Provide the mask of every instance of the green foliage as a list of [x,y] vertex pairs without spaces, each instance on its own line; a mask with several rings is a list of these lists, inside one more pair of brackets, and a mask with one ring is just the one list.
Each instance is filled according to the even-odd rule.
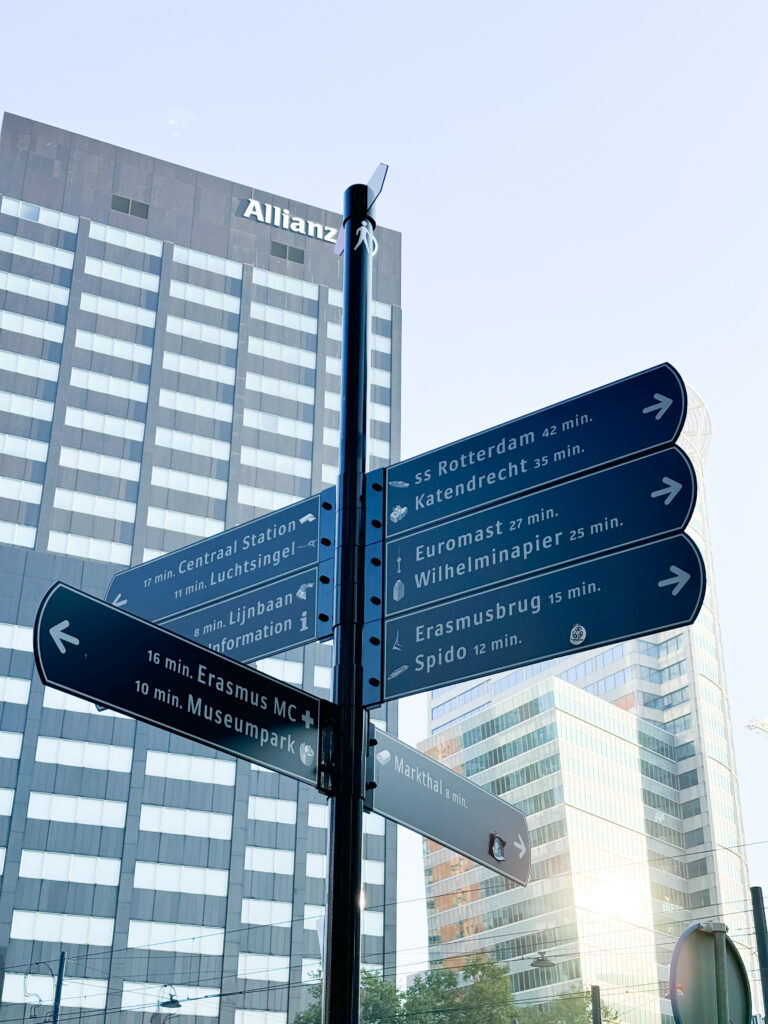
[[[529,1007],[519,1007],[514,1014],[520,1024],[592,1024],[590,991],[575,987],[569,992],[563,993],[548,1003]],[[606,1024],[617,1020],[617,1014],[613,1009],[601,1001],[601,1020]]]

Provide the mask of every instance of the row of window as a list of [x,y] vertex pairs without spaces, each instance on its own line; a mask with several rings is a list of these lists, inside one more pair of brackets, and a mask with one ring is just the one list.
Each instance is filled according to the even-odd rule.
[[66,306],[69,301],[69,289],[33,278],[0,270],[0,289],[5,291],[40,300]]
[[65,232],[77,234],[79,222],[77,217],[43,207],[18,200],[4,195],[0,201],[0,213],[6,214],[21,219],[42,224]]
[[26,336],[54,342],[59,344],[63,342],[64,332],[64,327],[59,324],[6,310],[0,309],[0,329]]
[[74,253],[70,250],[62,249],[21,237],[0,233],[0,251],[50,265],[72,270],[74,261]]

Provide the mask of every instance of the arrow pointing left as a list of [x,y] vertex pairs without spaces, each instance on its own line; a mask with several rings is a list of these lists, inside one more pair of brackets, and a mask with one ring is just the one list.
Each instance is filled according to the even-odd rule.
[[70,643],[74,646],[78,646],[80,642],[79,639],[65,632],[70,625],[69,620],[64,620],[49,628],[49,632],[61,655],[66,653],[65,641]]

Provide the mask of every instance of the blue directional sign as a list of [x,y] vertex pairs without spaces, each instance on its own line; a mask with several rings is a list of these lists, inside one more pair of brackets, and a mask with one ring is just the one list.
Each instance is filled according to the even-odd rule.
[[449,768],[389,735],[379,728],[374,728],[368,759],[368,802],[372,810],[433,840],[523,885],[527,884],[531,862],[529,833],[524,815],[512,805],[471,782]]
[[302,571],[166,621],[165,625],[170,630],[244,662],[254,661],[332,635],[333,563],[329,562]]
[[685,529],[696,501],[696,478],[689,460],[681,450],[673,447],[472,513],[405,535],[398,535],[386,544],[386,573],[385,614],[392,615],[598,554]]
[[365,679],[365,704],[370,704],[444,686],[480,676],[684,625],[694,621],[702,603],[705,589],[705,571],[701,555],[693,542],[683,533],[532,576],[516,583],[502,585],[385,620],[382,639],[366,644]]
[[215,602],[318,563],[332,556],[335,528],[335,488],[330,488],[317,495],[116,574],[109,587],[106,599],[109,603],[153,621],[161,621],[198,607]]
[[321,732],[333,718],[333,705],[136,617],[58,582],[46,595],[40,607],[34,627],[34,650],[38,671],[44,683],[310,784],[318,785]]
[[677,371],[667,363],[401,463],[386,469],[385,500],[386,537],[390,537],[614,463],[673,444],[682,429],[687,407],[686,389]]

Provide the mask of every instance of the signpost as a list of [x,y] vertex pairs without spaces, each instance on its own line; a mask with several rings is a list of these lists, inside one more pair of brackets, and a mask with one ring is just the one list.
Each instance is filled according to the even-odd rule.
[[612,463],[673,444],[682,429],[688,404],[684,383],[676,370],[666,363],[396,465],[386,470],[385,513],[388,537],[569,478]]
[[491,794],[440,763],[396,739],[374,726],[371,742],[373,756],[369,758],[369,805],[372,810],[449,848],[489,868],[522,885],[527,885],[530,868],[530,839],[524,815],[507,802]]
[[[366,474],[367,360],[373,258],[378,250],[373,209],[387,171],[381,164],[368,184],[347,188],[338,251],[344,253],[339,487],[115,575],[105,603],[59,583],[43,599],[34,628],[35,660],[44,683],[318,787],[329,795],[328,905],[323,1005],[325,1021],[358,1023],[359,1013],[363,812],[370,808],[524,885],[530,871],[530,844],[525,819],[515,808],[378,729],[370,733],[366,706],[576,651],[691,623],[700,609],[705,587],[704,561],[684,530],[695,504],[696,484],[690,462],[674,445],[686,417],[686,391],[678,372],[666,363],[391,467]],[[242,664],[332,635],[335,641],[334,703],[324,701]]]
[[696,477],[687,456],[675,447],[656,453],[469,514],[387,541],[385,613],[391,615],[475,590],[684,529],[692,513],[696,497]]
[[113,578],[106,596],[108,602],[152,621],[162,621],[199,607],[221,600],[332,558],[335,523],[335,488],[330,488],[312,497],[118,573]]
[[704,599],[705,571],[699,550],[686,535],[680,534],[585,561],[385,620],[382,669],[380,647],[372,645],[367,655],[366,703],[374,704],[566,654],[693,623]]
[[43,683],[54,687],[318,787],[320,781],[320,753],[323,731],[327,730],[336,712],[333,705],[216,653],[58,582],[45,596],[38,612],[34,629],[35,659]]

